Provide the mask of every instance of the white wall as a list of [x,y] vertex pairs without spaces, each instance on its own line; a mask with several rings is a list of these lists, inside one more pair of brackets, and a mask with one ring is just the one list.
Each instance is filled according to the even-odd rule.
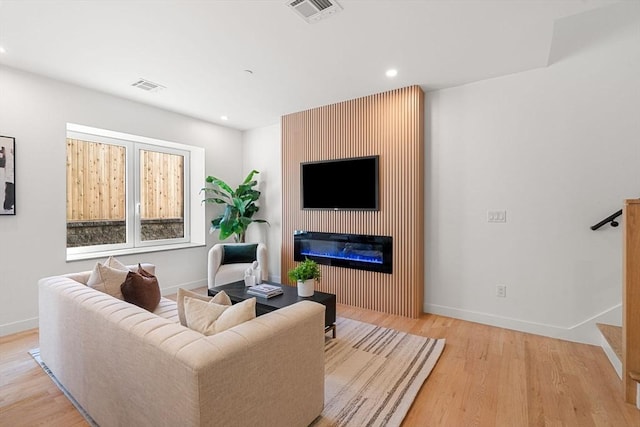
[[[548,67],[427,94],[426,181],[426,268],[425,311],[579,341],[598,343],[596,330],[590,319],[606,312],[602,319],[620,322],[621,282],[621,228],[606,227],[592,232],[589,227],[622,207],[622,199],[640,197],[640,25],[628,25],[628,14],[615,9],[598,14],[583,15],[562,23],[556,46],[573,47],[563,52],[554,51],[557,61]],[[487,224],[487,210],[507,210],[506,224]],[[507,298],[496,298],[495,285],[507,284]]]
[[[588,227],[622,207],[622,199],[640,197],[640,44],[636,21],[622,6],[563,20],[556,28],[552,63],[549,67],[426,94],[426,244],[425,311],[539,334],[599,344],[595,321],[621,323],[621,228],[606,227],[594,232]],[[245,170],[254,165],[269,179],[280,174],[280,125],[245,133]],[[269,233],[270,253],[280,233],[281,204],[266,203],[262,212],[272,223]],[[487,210],[507,210],[507,224],[487,224]],[[495,285],[507,284],[507,298],[496,298]]]
[[281,142],[281,129],[279,124],[243,132],[244,155],[243,160],[243,170],[246,174],[253,169],[260,171],[259,180],[259,189],[262,193],[260,201],[260,210],[256,217],[269,221],[269,226],[262,224],[252,224],[247,231],[247,241],[256,242],[263,242],[267,244],[268,250],[269,275],[271,280],[278,282],[281,278],[280,270],[281,266],[281,229],[282,207]]
[[[199,146],[206,148],[206,173],[234,182],[242,178],[242,139],[241,132],[147,106],[5,67],[0,67],[0,134],[16,137],[16,216],[0,216],[0,334],[2,335],[37,326],[38,305],[37,280],[45,276],[90,269],[96,260],[65,262],[66,232],[66,180],[65,153],[66,122],[71,122],[111,130]],[[174,292],[177,286],[203,286],[206,282],[206,247],[193,248],[120,257],[126,263],[149,262],[157,264],[157,275],[164,293]],[[215,209],[208,206],[206,216],[208,223]],[[208,247],[214,243],[216,237],[207,235]]]
[[[597,343],[592,317],[619,322],[621,295],[621,230],[606,227],[594,233],[588,227],[621,207],[622,199],[640,196],[640,78],[640,53],[637,26],[617,24],[630,16],[612,16],[603,12],[603,16],[583,15],[592,25],[587,35],[578,17],[559,29],[553,51],[554,63],[545,68],[426,94],[426,244],[425,311],[538,333]],[[247,236],[249,240],[268,242],[270,277],[280,279],[281,158],[279,124],[241,133],[226,128],[6,68],[0,67],[0,134],[17,137],[17,216],[0,218],[0,335],[36,326],[38,277],[91,268],[93,261],[65,263],[65,122],[71,122],[206,147],[206,173],[237,183],[252,167],[260,171],[261,213],[272,226],[252,225]],[[124,257],[124,262],[156,262],[162,287],[167,290],[181,284],[202,284],[206,279],[206,248],[199,248]],[[507,224],[487,224],[486,210],[507,209]],[[507,284],[507,299],[495,298],[495,284]],[[206,218],[212,218],[214,208],[208,207]]]

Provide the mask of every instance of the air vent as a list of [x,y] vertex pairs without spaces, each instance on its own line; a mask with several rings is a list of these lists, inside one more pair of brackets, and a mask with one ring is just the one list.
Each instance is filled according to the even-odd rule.
[[166,88],[166,87],[163,86],[145,79],[140,78],[140,79],[133,83],[132,82],[132,86],[133,86],[148,92],[156,92]]
[[314,23],[326,18],[342,10],[342,7],[334,0],[287,0],[288,6],[309,23]]

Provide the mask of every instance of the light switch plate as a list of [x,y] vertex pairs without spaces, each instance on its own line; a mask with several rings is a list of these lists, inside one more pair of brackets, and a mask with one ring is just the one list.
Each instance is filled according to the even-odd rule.
[[506,298],[506,285],[496,285],[496,295],[497,297]]
[[505,223],[506,221],[506,210],[498,210],[492,211],[494,210],[490,211],[487,211],[487,221],[491,223]]

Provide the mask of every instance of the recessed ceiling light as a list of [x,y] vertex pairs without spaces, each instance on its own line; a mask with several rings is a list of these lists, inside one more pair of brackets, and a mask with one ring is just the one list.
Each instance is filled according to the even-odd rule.
[[6,51],[4,47],[0,46],[0,53],[2,54],[6,53]]
[[386,76],[391,78],[397,76],[398,72],[396,69],[390,69],[386,71]]
[[227,121],[228,120],[228,116],[224,115],[219,117],[221,118],[220,119],[224,121]]

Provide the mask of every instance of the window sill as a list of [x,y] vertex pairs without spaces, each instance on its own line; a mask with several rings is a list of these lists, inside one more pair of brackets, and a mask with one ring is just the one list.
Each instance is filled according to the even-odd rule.
[[156,252],[190,248],[203,247],[207,245],[198,243],[180,243],[178,244],[164,245],[143,247],[109,250],[88,253],[68,254],[66,256],[66,262],[74,261],[101,258],[112,256],[117,256],[135,254]]

